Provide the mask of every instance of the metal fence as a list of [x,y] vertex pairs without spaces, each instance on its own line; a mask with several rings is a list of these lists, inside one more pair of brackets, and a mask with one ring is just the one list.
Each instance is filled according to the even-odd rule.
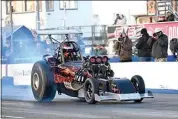
[[101,26],[97,25],[91,25],[89,26],[74,26],[66,28],[68,29],[75,29],[80,30],[83,34],[83,38],[86,45],[91,45],[93,46],[95,44],[104,44],[107,40],[107,26],[105,25],[99,25]]
[[[118,32],[118,28],[124,27],[124,29],[129,29],[128,35],[130,35],[129,37],[133,40],[137,39],[134,37],[137,36],[137,35],[140,30],[141,26],[137,25],[139,26],[115,26],[99,25],[89,25],[87,26],[76,26],[66,27],[66,29],[70,29],[68,30],[74,29],[82,32],[83,34],[83,41],[88,48],[92,48],[93,50],[94,46],[94,45],[98,45],[103,44],[106,46],[109,46],[109,40],[115,38],[116,38],[115,33],[117,30]],[[56,29],[61,30],[65,28],[63,27],[59,28]],[[51,28],[50,30],[52,30]],[[111,38],[110,36],[111,34]]]
[[[105,25],[90,25],[86,26],[76,26],[66,27],[66,29],[73,29],[81,31],[83,34],[83,39],[84,43],[88,46],[93,46],[95,44],[106,44],[107,40],[107,26]],[[65,28],[63,27],[57,27],[59,28],[55,28],[45,29],[46,30],[62,30]]]

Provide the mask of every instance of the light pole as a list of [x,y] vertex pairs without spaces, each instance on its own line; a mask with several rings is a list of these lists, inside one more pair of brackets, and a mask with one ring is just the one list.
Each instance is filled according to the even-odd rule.
[[40,30],[40,19],[39,6],[39,0],[36,0],[36,30]]
[[66,1],[63,1],[64,14],[64,29],[66,29]]
[[99,15],[95,14],[93,16],[93,23],[91,31],[92,29],[92,52],[94,49],[94,44],[96,33],[96,28],[98,20],[98,16]]
[[10,19],[11,33],[11,53],[13,50],[13,10],[12,1],[10,1]]

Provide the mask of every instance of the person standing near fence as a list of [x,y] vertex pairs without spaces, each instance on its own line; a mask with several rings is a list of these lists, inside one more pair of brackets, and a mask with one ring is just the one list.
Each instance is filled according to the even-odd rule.
[[118,25],[118,22],[122,20],[119,14],[116,14],[116,18],[115,18],[113,26],[114,25]]
[[116,53],[119,57],[120,58],[120,62],[132,62],[132,42],[130,38],[128,37],[126,33],[121,33],[120,39],[119,37],[118,40],[114,46],[114,49],[116,49]]
[[170,42],[170,49],[173,54],[174,58],[175,56],[176,61],[178,61],[178,38],[173,38]]
[[114,20],[114,24],[112,25],[125,25],[127,21],[125,16],[122,14],[116,14],[116,19]]
[[148,33],[147,34],[147,29],[145,28],[144,27],[141,31],[142,36],[138,39],[138,41],[136,45],[136,47],[138,50],[138,56],[140,61],[143,62],[141,61],[145,62],[143,61],[147,62],[150,62],[151,60],[151,46],[147,44],[148,40],[150,37]]
[[105,45],[100,45],[99,48],[99,55],[107,55],[107,51],[105,47]]
[[167,22],[171,21],[175,21],[175,18],[173,13],[169,12],[167,12],[166,21],[169,21]]
[[164,34],[161,30],[162,29],[156,28],[155,31],[153,40],[155,40],[153,44],[152,51],[152,57],[155,58],[155,62],[166,62],[167,60],[168,52],[167,54],[168,50],[168,36]]

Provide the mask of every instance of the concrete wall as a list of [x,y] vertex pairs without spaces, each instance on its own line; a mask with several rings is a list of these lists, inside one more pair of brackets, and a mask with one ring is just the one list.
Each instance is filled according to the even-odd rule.
[[[178,85],[177,87],[178,79],[177,81],[178,77],[176,67],[178,67],[178,63],[176,62],[168,63],[170,62],[160,63],[150,62],[148,63],[144,62],[145,63],[140,62],[133,62],[129,63],[111,63],[111,67],[115,73],[115,77],[119,77],[121,78],[125,77],[131,79],[131,77],[135,75],[139,75],[142,76],[145,82],[146,89],[147,88],[156,89],[167,89],[178,90]],[[30,85],[30,77],[31,71],[33,64],[13,64],[7,66],[8,70],[8,73],[7,73],[9,77],[13,77],[14,79],[13,81],[14,85]],[[5,75],[5,67],[6,66],[2,65],[3,70],[2,77]]]

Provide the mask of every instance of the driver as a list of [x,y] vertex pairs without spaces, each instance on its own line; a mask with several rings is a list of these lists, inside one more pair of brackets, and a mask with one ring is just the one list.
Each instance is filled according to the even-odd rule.
[[72,52],[73,48],[70,44],[66,43],[63,45],[63,47],[64,61],[67,62],[72,60]]

